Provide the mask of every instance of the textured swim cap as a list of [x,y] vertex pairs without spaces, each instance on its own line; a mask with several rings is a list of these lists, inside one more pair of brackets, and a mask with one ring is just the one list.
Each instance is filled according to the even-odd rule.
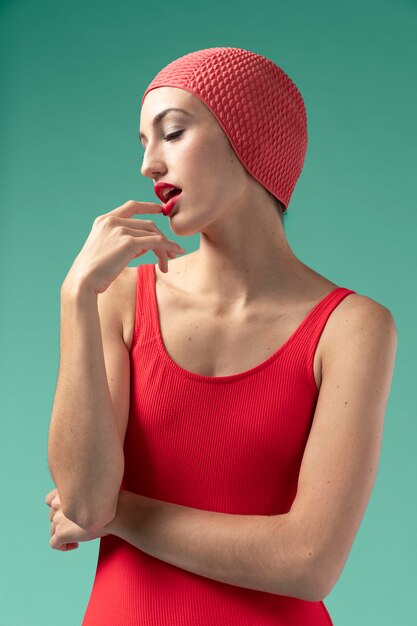
[[171,62],[158,73],[148,86],[142,98],[142,105],[148,92],[158,87],[174,87],[182,89],[196,96],[209,108],[224,130],[238,158],[247,171],[287,208],[293,191],[303,167],[308,142],[306,112],[303,99],[295,84],[284,71],[270,60],[256,53],[244,49],[228,47],[213,47],[189,53]]

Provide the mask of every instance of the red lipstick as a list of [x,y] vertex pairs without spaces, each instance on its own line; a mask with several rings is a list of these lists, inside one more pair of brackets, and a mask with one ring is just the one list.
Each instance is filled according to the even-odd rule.
[[182,191],[181,193],[174,196],[169,199],[167,203],[163,205],[162,213],[167,216],[171,213],[174,207],[179,200],[182,195]]
[[[166,216],[170,214],[174,207],[176,203],[182,194],[182,190],[178,187],[172,184],[162,181],[155,184],[154,189],[156,196],[161,200],[163,204],[162,213]],[[171,197],[166,201],[167,194],[166,190],[168,189],[170,190],[175,189],[181,192]]]

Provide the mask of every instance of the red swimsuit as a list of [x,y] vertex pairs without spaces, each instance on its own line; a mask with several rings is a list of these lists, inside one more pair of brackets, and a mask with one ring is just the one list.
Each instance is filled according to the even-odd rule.
[[[137,267],[137,295],[134,334],[131,349],[131,387],[130,412],[125,441],[125,471],[122,488],[145,496],[205,510],[241,515],[270,515],[288,512],[296,495],[299,470],[312,422],[318,395],[313,370],[315,349],[329,315],[345,297],[355,291],[338,286],[316,305],[282,346],[266,360],[249,370],[231,376],[211,377],[189,372],[174,362],[165,350],[160,331],[155,285],[155,265],[145,264]],[[112,534],[101,539],[95,580],[82,626],[328,626],[333,623],[324,604],[230,585],[194,574],[153,557]]]

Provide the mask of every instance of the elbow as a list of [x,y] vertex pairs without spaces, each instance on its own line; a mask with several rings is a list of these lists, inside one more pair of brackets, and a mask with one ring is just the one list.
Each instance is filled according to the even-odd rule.
[[62,511],[65,517],[81,528],[89,532],[96,532],[102,529],[114,519],[117,511],[119,496],[120,491],[118,489],[114,496],[107,498],[104,502],[102,501],[92,504],[90,498],[88,504],[79,501],[68,504],[61,500]]
[[115,517],[117,510],[120,491],[123,478],[123,472],[121,472],[118,479],[115,484],[109,485],[99,488],[93,485],[87,490],[83,491],[79,484],[68,486],[68,481],[59,480],[51,470],[60,498],[62,512],[66,518],[87,532],[95,532],[100,530],[110,523]]
[[321,602],[332,590],[340,574],[340,569],[336,571],[338,564],[335,559],[336,555],[333,550],[325,549],[328,548],[323,540],[319,541],[318,546],[316,541],[311,539],[311,533],[305,525],[300,523],[300,519],[298,516],[293,518],[295,521],[295,531],[293,547],[297,548],[292,551],[293,556],[297,555],[296,562],[294,566],[294,592],[290,595],[309,602]]
[[304,590],[302,596],[297,596],[306,601],[313,602],[319,602],[323,601],[330,592],[333,586],[329,587],[326,583],[321,581],[318,577],[311,577],[307,582]]
[[87,531],[94,533],[100,531],[114,520],[117,512],[117,508],[119,492],[118,492],[114,502],[114,505],[110,511],[103,511],[103,514],[99,517],[96,515],[92,515],[88,521],[87,519]]
[[82,511],[73,509],[68,511],[67,513],[63,510],[64,515],[71,521],[84,530],[88,532],[94,533],[101,530],[114,519],[117,509],[117,497],[116,499],[116,503],[109,513],[108,508],[99,510],[99,509],[92,511]]
[[106,504],[107,508],[103,509],[95,508],[95,510],[87,509],[81,507],[79,502],[71,506],[60,497],[61,503],[61,508],[62,512],[67,519],[88,532],[93,532],[101,529],[112,521],[116,514],[116,509],[114,506],[109,515],[108,508],[108,503]]
[[119,494],[119,490],[113,499],[108,498],[106,502],[101,504],[96,504],[93,508],[91,505],[85,506],[79,501],[76,502],[66,499],[64,490],[60,490],[58,485],[57,489],[59,494],[61,510],[63,514],[67,519],[88,532],[94,532],[102,529],[113,520],[116,514]]
[[308,556],[308,560],[305,566],[305,570],[304,583],[302,591],[301,599],[311,602],[319,602],[324,600],[326,596],[328,596],[335,584],[337,579],[332,574],[327,563],[320,559],[318,554],[315,558],[313,552],[309,551]]

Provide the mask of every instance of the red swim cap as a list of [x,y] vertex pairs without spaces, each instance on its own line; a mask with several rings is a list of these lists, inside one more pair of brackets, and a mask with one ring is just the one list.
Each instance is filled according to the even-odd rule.
[[270,60],[256,53],[239,48],[215,47],[189,53],[171,62],[158,73],[147,88],[142,98],[142,106],[148,91],[160,87],[176,87],[185,90],[200,99],[211,111],[220,123],[241,163],[252,176],[276,197],[287,208],[293,191],[303,167],[308,142],[306,112],[303,99],[297,87],[284,71]]

